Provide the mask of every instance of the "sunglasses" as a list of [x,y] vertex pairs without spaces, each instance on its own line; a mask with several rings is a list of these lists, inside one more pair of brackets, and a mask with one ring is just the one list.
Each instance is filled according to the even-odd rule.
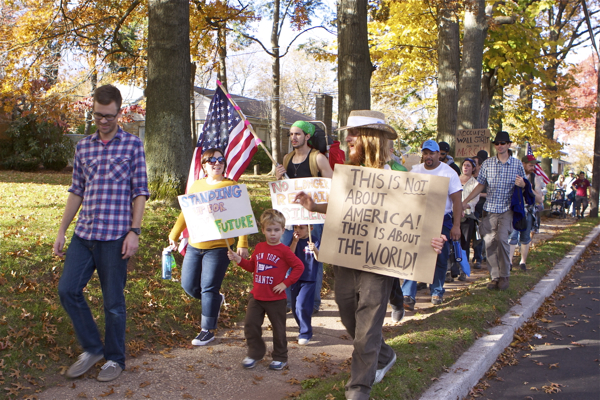
[[498,146],[499,145],[505,145],[511,142],[500,141],[502,142],[494,142],[494,145]]
[[214,157],[214,156],[205,160],[205,164],[207,162],[212,165],[213,165],[217,162],[224,164],[226,160],[223,156],[218,157]]

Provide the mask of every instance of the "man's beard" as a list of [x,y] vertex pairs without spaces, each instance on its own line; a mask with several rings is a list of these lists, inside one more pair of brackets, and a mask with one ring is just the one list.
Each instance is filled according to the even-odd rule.
[[304,138],[300,139],[299,139],[296,145],[291,144],[294,149],[301,148],[305,145],[306,141],[306,139]]
[[351,166],[352,165],[360,165],[364,164],[364,151],[361,145],[357,144],[355,144],[354,149],[354,151],[350,153],[349,158]]

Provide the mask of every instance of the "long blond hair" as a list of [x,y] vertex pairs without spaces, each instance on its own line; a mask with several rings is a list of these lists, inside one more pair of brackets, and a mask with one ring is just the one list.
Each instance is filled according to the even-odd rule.
[[355,128],[358,134],[357,139],[357,146],[360,153],[359,164],[366,167],[377,168],[383,168],[385,164],[390,158],[390,150],[387,141],[386,133],[380,130],[368,128]]

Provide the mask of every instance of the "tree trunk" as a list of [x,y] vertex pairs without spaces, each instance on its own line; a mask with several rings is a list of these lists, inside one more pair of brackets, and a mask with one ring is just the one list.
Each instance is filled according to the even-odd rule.
[[[485,9],[485,0],[470,0],[466,3],[467,8],[465,12],[464,23],[463,56],[460,69],[457,112],[458,118],[457,125],[458,129],[477,129],[482,128],[480,121],[482,67],[484,43],[487,32]],[[452,149],[454,148],[454,142],[449,142]]]
[[482,75],[481,84],[481,92],[480,115],[480,121],[479,123],[481,128],[484,129],[488,128],[489,123],[490,113],[492,102],[495,92],[497,89],[497,78],[495,72],[497,71],[493,70],[491,71],[487,71]]
[[[85,126],[84,135],[88,135],[92,133],[91,130],[92,125],[94,120],[91,109],[86,112],[86,122]],[[96,89],[97,85],[97,73],[95,70],[91,75],[90,80],[92,97]],[[94,66],[95,64],[95,56],[94,58]]]
[[220,24],[217,33],[217,43],[219,60],[218,65],[218,78],[221,83],[226,90],[228,88],[227,84],[226,61],[227,53],[226,28],[225,24]]
[[[273,58],[272,71],[273,77],[273,84],[271,104],[271,130],[270,134],[271,144],[271,153],[273,157],[278,163],[282,163],[282,158],[280,130],[280,65],[279,30],[280,0],[273,1],[273,20],[271,38],[271,43]],[[273,164],[273,169],[276,167]]]
[[[370,57],[368,43],[367,18],[367,0],[338,0],[338,26],[338,88],[339,92],[338,109],[338,122],[340,127],[346,125],[350,110],[366,110],[371,108],[370,84],[373,67]],[[346,131],[340,131],[340,139],[343,148],[347,150],[344,138]]]
[[147,127],[145,145],[147,158],[149,187],[152,199],[168,199],[184,193],[193,150],[190,144],[191,133],[190,126],[190,64],[189,29],[189,3],[183,0],[150,0],[148,6],[149,10],[148,29],[148,79],[146,91],[147,101],[146,123]]
[[460,54],[459,41],[459,27],[456,17],[455,10],[456,2],[452,1],[442,2],[443,8],[438,11],[438,27],[439,31],[438,42],[438,104],[437,127],[438,132],[437,141],[445,141],[449,143],[454,143],[457,126],[458,86],[458,81],[460,65],[459,54]]
[[[595,132],[594,151],[592,171],[592,185],[590,189],[590,217],[594,218],[598,217],[599,206],[600,180],[600,110],[600,85],[600,77],[597,76],[597,109],[595,123]],[[600,56],[598,61],[596,71],[600,71]]]

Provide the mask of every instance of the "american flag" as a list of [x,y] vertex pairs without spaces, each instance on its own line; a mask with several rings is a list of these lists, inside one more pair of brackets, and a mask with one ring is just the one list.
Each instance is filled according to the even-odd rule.
[[[536,163],[535,166],[535,174],[541,177],[543,180],[545,184],[549,184],[550,180],[543,170],[540,166],[540,165]],[[528,155],[534,156],[532,149],[528,141],[527,143],[527,151],[526,155],[530,156]]]
[[222,151],[227,161],[225,176],[233,180],[238,180],[250,162],[257,149],[257,144],[252,133],[249,128],[250,124],[246,119],[241,117],[242,113],[231,99],[230,95],[224,92],[221,87],[217,87],[207,113],[207,117],[195,148],[187,184],[188,191],[194,181],[202,178],[204,174],[201,165],[201,156],[204,151],[215,147]]

